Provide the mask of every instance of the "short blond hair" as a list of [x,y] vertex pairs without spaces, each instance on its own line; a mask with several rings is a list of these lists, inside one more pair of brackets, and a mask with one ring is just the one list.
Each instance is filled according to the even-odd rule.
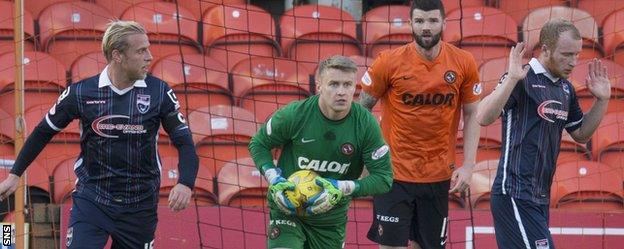
[[106,58],[109,63],[112,59],[112,51],[117,50],[123,52],[127,49],[128,43],[126,37],[133,34],[147,34],[146,30],[138,23],[134,21],[128,21],[116,20],[118,21],[113,21],[108,24],[108,27],[104,34],[102,44],[102,51]]
[[349,58],[341,55],[335,55],[331,57],[324,60],[320,62],[316,74],[317,80],[327,69],[331,68],[346,72],[357,72],[357,66],[355,62]]
[[579,30],[575,27],[573,23],[568,20],[558,18],[549,21],[544,24],[540,31],[540,35],[539,39],[540,43],[540,46],[546,45],[550,49],[555,49],[559,38],[561,34],[568,31],[572,31],[572,38],[578,40],[582,39]]

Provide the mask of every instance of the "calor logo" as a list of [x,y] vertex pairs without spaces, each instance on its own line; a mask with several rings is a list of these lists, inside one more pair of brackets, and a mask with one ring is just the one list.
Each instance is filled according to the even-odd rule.
[[562,103],[558,101],[552,100],[548,100],[543,102],[538,106],[537,111],[538,115],[543,119],[549,122],[553,123],[555,122],[552,118],[558,119],[561,120],[567,120],[568,112],[563,110],[561,110]]
[[108,134],[116,131],[125,134],[142,134],[147,132],[143,125],[133,124],[125,124],[118,121],[116,122],[107,123],[106,121],[112,120],[111,121],[120,119],[129,121],[130,117],[123,115],[107,115],[96,119],[92,122],[91,127],[95,133],[102,137],[109,138],[118,138],[120,137],[117,135]]

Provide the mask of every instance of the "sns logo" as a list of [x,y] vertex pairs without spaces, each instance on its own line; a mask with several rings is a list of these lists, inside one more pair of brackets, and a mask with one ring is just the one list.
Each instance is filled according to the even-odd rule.
[[554,123],[555,121],[548,116],[554,116],[554,118],[561,120],[567,120],[568,112],[563,110],[561,110],[562,103],[558,101],[552,100],[548,100],[543,102],[538,106],[537,111],[538,115],[543,119],[549,122]]

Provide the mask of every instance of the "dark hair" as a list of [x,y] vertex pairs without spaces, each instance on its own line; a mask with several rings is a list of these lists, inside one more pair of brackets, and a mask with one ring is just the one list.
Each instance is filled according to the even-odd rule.
[[443,4],[440,0],[413,0],[411,5],[410,12],[410,19],[412,18],[414,9],[419,9],[424,11],[439,10],[443,19],[445,16],[445,12]]

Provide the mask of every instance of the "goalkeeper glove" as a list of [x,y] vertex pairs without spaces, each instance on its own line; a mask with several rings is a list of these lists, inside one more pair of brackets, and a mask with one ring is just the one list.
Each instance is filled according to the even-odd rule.
[[308,200],[307,205],[306,212],[311,215],[316,214],[324,213],[332,209],[336,205],[337,205],[343,196],[347,196],[352,194],[357,188],[357,184],[353,181],[338,181],[334,179],[328,178],[323,178],[319,176],[315,180],[317,185],[323,188],[321,192]]
[[286,190],[295,191],[295,184],[286,180],[285,178],[281,176],[281,169],[277,168],[270,168],[265,171],[265,176],[270,185],[269,186],[269,191],[276,206],[284,213],[290,215],[296,214],[296,210],[299,205],[290,201],[285,194]]

